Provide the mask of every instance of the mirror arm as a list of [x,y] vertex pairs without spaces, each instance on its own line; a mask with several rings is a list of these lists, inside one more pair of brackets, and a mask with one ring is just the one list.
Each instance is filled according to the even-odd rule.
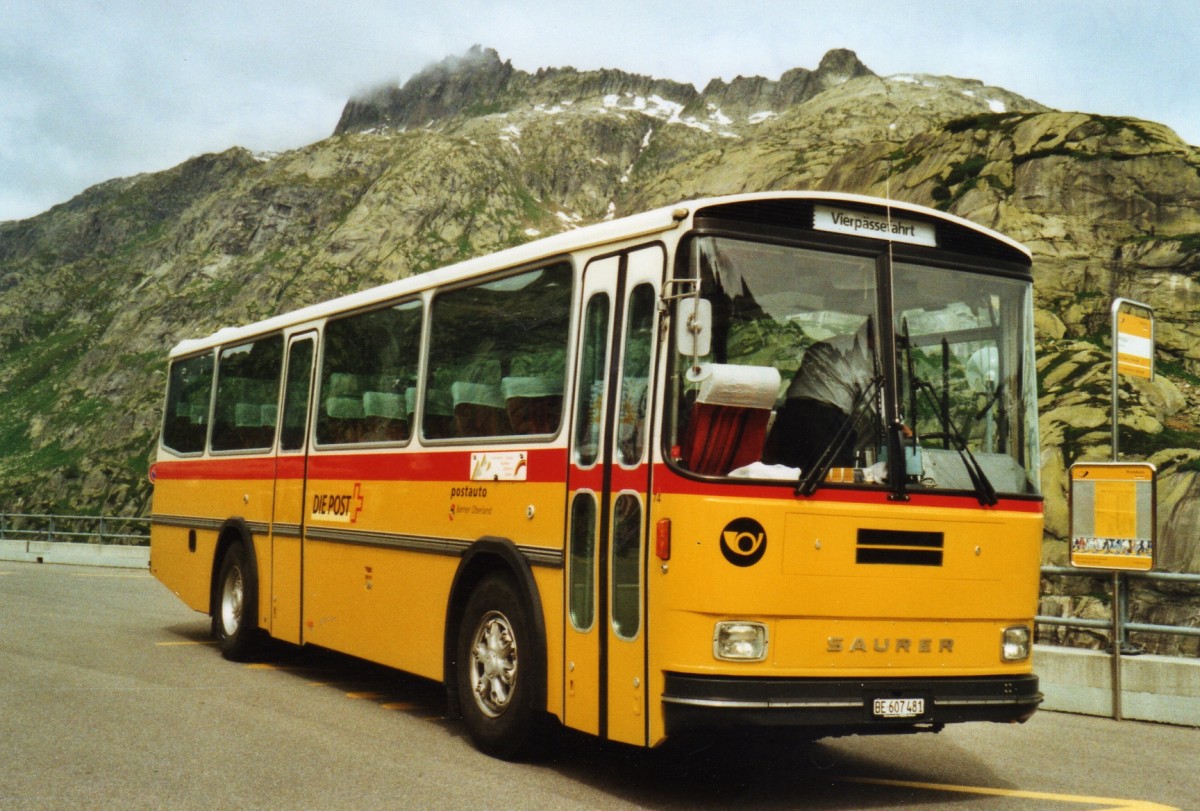
[[697,284],[696,291],[696,298],[697,306],[694,306],[688,318],[687,329],[692,336],[691,376],[699,378],[701,374],[701,370],[699,358],[700,335],[703,330],[703,326],[699,321],[697,317],[699,300],[699,287]]
[[[660,294],[660,300],[663,305],[667,305],[671,302],[690,297],[699,298],[699,281],[694,278],[680,278],[678,279],[669,279],[664,282],[662,290]],[[677,293],[669,292],[673,286],[689,288]]]

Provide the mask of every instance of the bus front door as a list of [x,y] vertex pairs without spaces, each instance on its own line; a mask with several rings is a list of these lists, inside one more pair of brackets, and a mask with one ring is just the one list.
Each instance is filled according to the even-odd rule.
[[315,336],[310,333],[292,338],[288,350],[283,405],[280,415],[279,450],[276,460],[276,477],[272,528],[270,632],[273,637],[296,644],[302,643],[301,610],[302,599],[301,588],[303,559],[302,540],[305,509],[305,489],[312,374],[315,352]]
[[647,506],[650,478],[650,422],[658,292],[663,279],[665,252],[657,245],[594,261],[585,269],[581,337],[576,369],[576,400],[568,481],[569,499],[563,719],[568,726],[622,742],[645,745],[647,739],[645,589]]

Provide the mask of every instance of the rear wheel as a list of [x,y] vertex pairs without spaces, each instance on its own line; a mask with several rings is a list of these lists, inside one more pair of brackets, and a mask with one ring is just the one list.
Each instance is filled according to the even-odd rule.
[[259,644],[261,635],[256,623],[257,585],[256,575],[249,563],[244,544],[237,542],[228,547],[223,558],[219,572],[212,616],[213,634],[222,653],[228,660],[243,661],[252,658]]
[[456,650],[456,682],[464,722],[475,745],[489,755],[510,760],[529,753],[539,710],[534,704],[535,682],[541,675],[539,662],[535,661],[531,624],[525,606],[511,580],[503,575],[492,574],[482,580],[469,599],[459,629]]

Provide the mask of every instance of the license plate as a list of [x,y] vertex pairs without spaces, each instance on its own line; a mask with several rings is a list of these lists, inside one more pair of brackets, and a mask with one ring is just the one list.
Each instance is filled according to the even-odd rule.
[[873,703],[873,716],[883,718],[902,718],[917,717],[923,715],[925,711],[925,702],[923,698],[905,698],[903,699],[875,699]]

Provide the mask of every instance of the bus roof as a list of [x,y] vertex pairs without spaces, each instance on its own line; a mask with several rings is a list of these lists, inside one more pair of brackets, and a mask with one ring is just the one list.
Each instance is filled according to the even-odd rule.
[[171,357],[190,354],[221,345],[235,343],[263,334],[407,295],[486,272],[516,267],[543,259],[613,242],[649,236],[690,224],[697,210],[749,202],[779,200],[805,200],[878,206],[954,223],[1006,245],[1031,259],[1029,250],[1009,237],[960,217],[911,203],[856,194],[810,191],[776,191],[698,198],[614,220],[586,226],[335,298],[243,326],[223,328],[205,337],[180,341],[170,352]]

